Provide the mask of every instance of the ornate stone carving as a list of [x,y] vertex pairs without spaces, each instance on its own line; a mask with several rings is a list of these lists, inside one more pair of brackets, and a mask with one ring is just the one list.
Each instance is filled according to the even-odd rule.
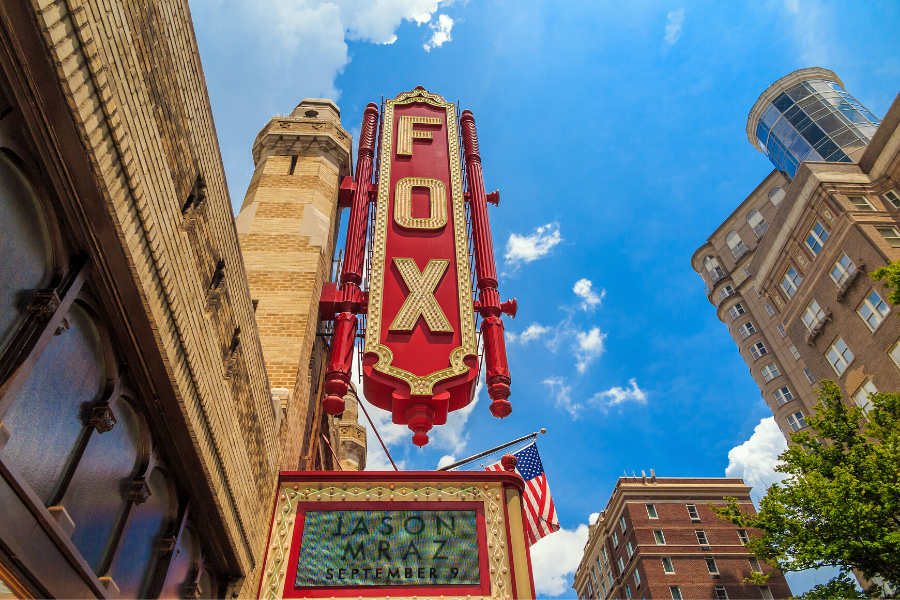
[[138,477],[132,481],[129,493],[129,500],[133,502],[136,506],[142,504],[148,500],[152,493],[146,480],[142,477]]
[[216,265],[216,268],[212,277],[211,282],[206,294],[206,308],[207,312],[212,312],[217,310],[221,305],[222,298],[225,288],[225,265],[224,260],[219,260]]
[[224,378],[228,379],[232,378],[236,370],[239,356],[240,338],[241,331],[238,326],[234,331],[231,343],[224,359],[224,363],[225,369]]
[[90,418],[90,424],[101,434],[108,432],[116,425],[117,419],[108,404],[104,403],[93,407]]
[[47,321],[53,316],[60,305],[60,300],[55,289],[45,289],[36,291],[29,307],[29,312],[41,321]]

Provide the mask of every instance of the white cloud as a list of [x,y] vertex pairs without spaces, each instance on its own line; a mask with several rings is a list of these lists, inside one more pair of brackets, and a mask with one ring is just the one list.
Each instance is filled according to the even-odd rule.
[[437,464],[437,469],[440,469],[453,463],[457,461],[456,457],[452,455],[445,455],[439,459],[438,466]]
[[675,11],[668,12],[665,28],[666,33],[664,39],[669,45],[673,45],[678,41],[681,36],[685,14],[685,10],[683,7]]
[[415,22],[418,26],[429,23],[434,31],[431,42],[435,47],[448,42],[453,22],[447,15],[439,15],[435,23],[430,23],[441,5],[451,4],[452,0],[263,0],[196,0],[192,5],[196,21],[202,18],[208,27],[215,27],[220,38],[256,44],[273,63],[260,68],[277,68],[280,73],[289,68],[292,76],[303,82],[300,92],[309,97],[321,97],[339,100],[340,92],[334,85],[335,80],[350,61],[346,39],[380,44],[390,44],[397,40],[396,31],[403,21]]
[[538,339],[548,332],[552,328],[543,326],[537,323],[532,323],[526,330],[517,336],[518,341],[525,343]]
[[533,545],[530,549],[531,560],[536,590],[539,595],[558,596],[566,592],[573,593],[567,580],[567,575],[574,573],[580,563],[588,537],[588,526],[580,523],[574,530],[562,529],[544,537]]
[[554,222],[536,228],[531,235],[523,236],[513,233],[507,241],[505,258],[507,264],[515,269],[522,263],[530,263],[546,255],[558,244],[562,241],[558,223]]
[[575,354],[577,361],[576,366],[579,373],[584,373],[588,366],[605,351],[604,341],[608,334],[601,333],[599,328],[594,327],[587,333],[580,331],[576,332]]
[[434,47],[441,47],[444,43],[452,40],[451,31],[455,21],[446,14],[442,14],[438,16],[437,22],[431,24],[430,27],[434,32],[430,40],[423,45],[424,49],[427,51]]
[[591,513],[589,516],[588,523],[592,525],[596,523],[599,518],[600,514],[601,513],[594,512],[596,513]]
[[570,393],[572,389],[562,377],[551,377],[541,382],[548,386],[550,394],[554,397],[555,403],[555,407],[564,409],[569,412],[573,419],[577,419],[580,415],[581,405],[572,401]]
[[749,440],[731,449],[728,454],[729,463],[725,471],[726,477],[740,477],[744,479],[745,483],[753,488],[752,495],[757,499],[763,495],[767,487],[784,479],[784,475],[775,471],[775,467],[779,464],[778,457],[787,447],[786,441],[773,416],[760,420]]
[[632,403],[643,406],[647,404],[647,394],[637,386],[636,379],[633,378],[628,381],[631,388],[613,387],[608,390],[597,393],[591,398],[590,402],[600,404],[606,409],[625,403]]
[[607,292],[603,288],[598,295],[592,288],[592,283],[589,279],[583,278],[576,282],[573,288],[574,293],[582,299],[582,309],[588,310],[600,305]]

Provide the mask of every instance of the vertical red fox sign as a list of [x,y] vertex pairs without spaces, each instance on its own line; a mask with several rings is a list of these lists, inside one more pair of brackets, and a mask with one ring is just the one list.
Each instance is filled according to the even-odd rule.
[[[365,397],[376,406],[392,412],[394,424],[407,424],[414,433],[413,442],[421,447],[428,442],[427,430],[446,422],[448,413],[471,403],[478,375],[478,352],[475,323],[476,310],[480,311],[488,369],[487,380],[492,412],[501,419],[509,414],[509,374],[506,363],[501,310],[514,314],[515,301],[500,307],[491,241],[474,121],[467,110],[461,122],[469,193],[464,192],[456,106],[419,87],[385,102],[381,134],[380,171],[375,185],[371,181],[376,108],[370,104],[364,116],[340,293],[333,305],[336,322],[332,356],[326,376],[326,410],[333,415],[342,410],[341,396],[346,392],[356,320],[367,294],[361,291],[362,247],[369,204],[374,200],[371,274],[367,299],[367,325],[362,360]],[[469,201],[480,299],[473,302],[465,202]]]

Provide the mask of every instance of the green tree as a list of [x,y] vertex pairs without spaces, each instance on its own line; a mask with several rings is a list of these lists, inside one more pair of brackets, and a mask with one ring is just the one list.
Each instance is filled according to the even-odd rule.
[[876,281],[888,280],[883,284],[887,289],[892,290],[889,295],[888,300],[895,305],[900,305],[900,261],[896,261],[884,267],[881,267],[870,273],[870,277]]
[[[783,572],[830,566],[841,568],[841,576],[822,586],[823,597],[837,597],[829,594],[848,593],[846,574],[856,568],[869,578],[879,576],[896,589],[900,583],[900,394],[873,394],[870,399],[874,407],[864,416],[861,408],[844,404],[839,387],[832,381],[824,380],[815,414],[806,418],[811,430],[791,434],[792,445],[778,458],[783,462],[775,469],[787,476],[783,481],[768,488],[755,516],[740,512],[736,499],[728,497],[725,507],[712,507],[719,516],[742,527],[759,529],[761,536],[753,535],[747,545],[755,554]],[[883,594],[874,586],[866,591],[870,596]],[[767,576],[757,575],[752,582],[763,583]]]

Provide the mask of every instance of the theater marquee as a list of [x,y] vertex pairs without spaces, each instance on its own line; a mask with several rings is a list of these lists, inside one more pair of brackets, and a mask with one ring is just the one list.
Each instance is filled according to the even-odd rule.
[[349,598],[380,596],[464,596],[476,598],[533,598],[528,550],[524,540],[521,496],[524,482],[517,475],[499,472],[320,472],[284,473],[281,478],[259,597],[271,599],[310,597]]

